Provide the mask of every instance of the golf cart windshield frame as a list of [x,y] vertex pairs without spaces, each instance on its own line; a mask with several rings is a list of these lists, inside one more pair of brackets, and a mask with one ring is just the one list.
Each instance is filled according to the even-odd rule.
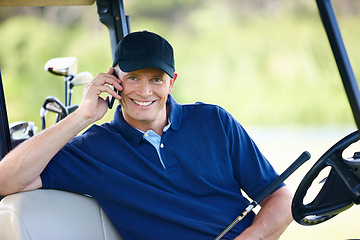
[[1,160],[11,149],[10,135],[6,107],[3,86],[1,74],[1,70],[0,72],[0,152]]
[[329,40],[336,63],[348,98],[357,127],[357,129],[360,129],[360,94],[357,82],[351,66],[345,46],[343,42],[340,30],[330,0],[316,0],[321,18]]

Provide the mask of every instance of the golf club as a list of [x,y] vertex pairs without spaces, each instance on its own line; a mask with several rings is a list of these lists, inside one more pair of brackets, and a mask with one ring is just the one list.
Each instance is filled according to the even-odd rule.
[[238,223],[254,208],[269,195],[279,187],[282,182],[286,179],[305,162],[310,159],[311,156],[309,152],[305,151],[279,176],[256,198],[252,201],[250,205],[248,205],[244,211],[222,232],[215,238],[215,240],[219,240],[223,237]]
[[64,101],[65,105],[66,106],[70,105],[68,101],[68,96],[71,83],[71,81],[74,77],[77,72],[77,58],[75,57],[62,57],[60,58],[54,58],[47,61],[45,65],[44,70],[59,76],[64,76],[65,90],[65,97]]
[[35,131],[36,131],[35,123],[31,121],[17,121],[19,122],[14,122],[10,124],[9,123],[10,137],[12,139],[18,139],[29,138],[33,136]]
[[71,106],[71,99],[73,91],[73,88],[74,86],[83,85],[90,83],[93,79],[94,78],[92,74],[89,72],[81,72],[77,74],[67,81],[68,93],[68,100],[67,104],[65,101],[65,106]]
[[60,100],[53,96],[48,96],[45,100],[42,107],[40,111],[40,115],[42,123],[42,127],[43,131],[46,127],[45,114],[48,111],[52,112],[57,113],[57,117],[56,122],[64,118],[68,115],[68,110]]
[[89,83],[94,79],[93,75],[89,72],[81,72],[76,74],[77,70],[77,57],[62,57],[58,58],[53,58],[46,62],[44,69],[49,72],[59,76],[64,76],[65,88],[64,105],[60,100],[53,96],[48,96],[44,103],[42,109],[41,107],[40,115],[42,123],[42,129],[46,129],[45,116],[46,111],[57,113],[56,119],[55,123],[56,123],[64,118],[69,114],[75,111],[78,107],[78,105],[71,105],[71,99],[73,91],[73,86],[84,85]]

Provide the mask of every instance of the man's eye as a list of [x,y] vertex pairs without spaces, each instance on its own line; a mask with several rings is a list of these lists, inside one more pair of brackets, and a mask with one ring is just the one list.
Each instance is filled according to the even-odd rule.
[[129,77],[130,80],[136,80],[136,77]]
[[153,82],[161,82],[161,79],[159,78],[153,78]]

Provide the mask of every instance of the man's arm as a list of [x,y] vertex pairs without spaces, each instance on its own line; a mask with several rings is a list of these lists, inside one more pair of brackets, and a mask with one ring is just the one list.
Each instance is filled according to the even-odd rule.
[[261,209],[255,218],[251,226],[245,230],[242,234],[234,240],[261,240],[259,239],[273,240],[278,239],[292,221],[291,208],[292,195],[286,186],[284,186],[271,194],[260,203]]
[[4,157],[0,162],[0,195],[7,195],[17,192],[36,189],[42,187],[42,183],[40,177],[41,173],[52,158],[69,140],[75,136],[90,124],[102,118],[105,114],[108,108],[107,101],[99,96],[102,92],[106,92],[112,95],[117,99],[121,97],[107,85],[109,84],[113,85],[120,91],[122,90],[121,83],[113,74],[114,69],[111,68],[106,74],[102,73],[97,75],[93,81],[85,87],[82,101],[78,109],[73,113],[58,123],[33,137],[21,144]]

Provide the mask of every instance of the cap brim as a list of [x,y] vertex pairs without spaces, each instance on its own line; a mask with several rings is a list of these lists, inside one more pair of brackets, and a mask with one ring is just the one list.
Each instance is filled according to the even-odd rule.
[[174,78],[174,69],[161,61],[157,59],[151,58],[147,58],[143,59],[125,60],[120,60],[116,63],[114,63],[114,67],[117,63],[123,72],[130,72],[146,68],[156,68],[160,69],[166,73],[172,78]]

